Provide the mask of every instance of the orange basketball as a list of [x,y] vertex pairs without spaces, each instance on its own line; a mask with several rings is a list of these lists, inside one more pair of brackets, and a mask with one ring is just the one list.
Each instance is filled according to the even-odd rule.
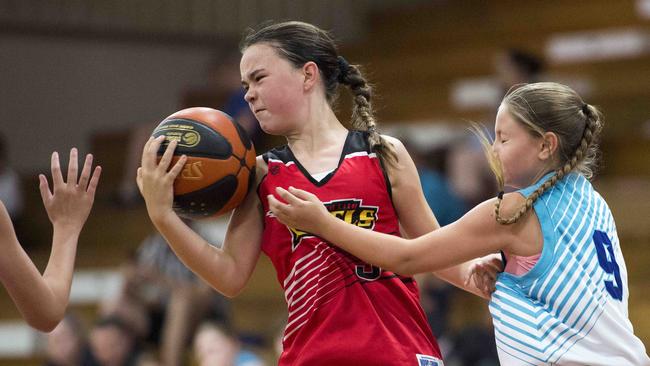
[[237,207],[243,200],[253,184],[254,179],[256,156],[254,147],[245,130],[223,112],[211,108],[196,107],[180,110],[164,119],[153,132],[154,138],[164,134],[166,138],[157,154],[161,157],[169,141],[174,140],[178,141],[172,165],[183,155],[187,156],[186,164],[174,183],[174,210],[182,217],[194,219],[216,217]]

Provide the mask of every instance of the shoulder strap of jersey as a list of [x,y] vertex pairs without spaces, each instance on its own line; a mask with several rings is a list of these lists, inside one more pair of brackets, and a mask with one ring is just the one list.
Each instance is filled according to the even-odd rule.
[[371,153],[370,147],[368,141],[368,133],[365,131],[351,130],[350,135],[347,140],[343,148],[342,158],[350,154],[358,152],[366,152]]
[[268,151],[262,155],[264,161],[268,164],[269,159],[279,160],[286,163],[293,161],[293,156],[290,152],[288,145],[282,145],[282,146],[274,148]]

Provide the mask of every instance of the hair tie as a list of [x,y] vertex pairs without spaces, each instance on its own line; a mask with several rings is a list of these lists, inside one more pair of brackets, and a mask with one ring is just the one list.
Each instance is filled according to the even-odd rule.
[[501,200],[502,200],[504,195],[504,191],[500,191],[498,194],[498,199]]
[[589,111],[589,107],[587,103],[583,104],[581,109],[584,114],[587,115],[588,115]]
[[337,59],[339,72],[338,77],[338,81],[342,83],[343,83],[345,78],[348,74],[350,66],[350,65],[347,60],[343,57],[338,55]]

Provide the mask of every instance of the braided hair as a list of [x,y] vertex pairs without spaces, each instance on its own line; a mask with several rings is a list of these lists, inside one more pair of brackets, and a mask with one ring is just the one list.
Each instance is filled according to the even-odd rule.
[[[516,223],[533,205],[536,200],[545,192],[572,171],[576,171],[589,179],[593,177],[593,172],[598,152],[598,141],[603,125],[602,116],[597,108],[584,102],[577,93],[567,86],[556,83],[545,82],[517,86],[509,91],[502,102],[515,119],[526,126],[531,134],[535,136],[541,136],[546,132],[552,132],[556,134],[559,142],[558,151],[561,165],[555,169],[553,176],[542,184],[530,195],[526,199],[525,204],[521,207],[510,218],[505,218],[500,215],[500,208],[503,196],[503,190],[499,193],[495,206],[495,213],[496,221],[505,225]],[[498,178],[503,174],[499,171],[495,171]]]
[[368,141],[372,149],[383,162],[393,166],[397,161],[397,156],[392,145],[382,138],[378,130],[371,103],[372,93],[372,88],[363,76],[358,65],[351,65],[343,57],[338,55],[337,47],[331,35],[327,32],[311,24],[297,21],[289,21],[278,23],[263,23],[259,29],[250,29],[241,42],[240,48],[242,52],[247,48],[255,44],[264,43],[274,48],[280,56],[289,61],[294,67],[299,68],[308,62],[314,62],[318,67],[324,86],[326,98],[330,105],[334,105],[338,96],[338,85],[345,85],[349,87],[353,97],[354,103],[352,115],[352,128],[368,132]]

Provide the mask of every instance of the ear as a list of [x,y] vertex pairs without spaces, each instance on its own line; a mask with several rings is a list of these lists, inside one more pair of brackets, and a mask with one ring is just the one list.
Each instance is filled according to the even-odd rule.
[[559,146],[558,147],[559,140],[556,134],[552,132],[547,132],[542,136],[542,140],[539,153],[538,152],[538,157],[542,160],[547,160],[552,158],[555,154]]
[[309,61],[303,65],[302,70],[304,78],[304,82],[303,86],[304,90],[309,90],[313,88],[319,82],[320,78],[319,68],[315,62]]

